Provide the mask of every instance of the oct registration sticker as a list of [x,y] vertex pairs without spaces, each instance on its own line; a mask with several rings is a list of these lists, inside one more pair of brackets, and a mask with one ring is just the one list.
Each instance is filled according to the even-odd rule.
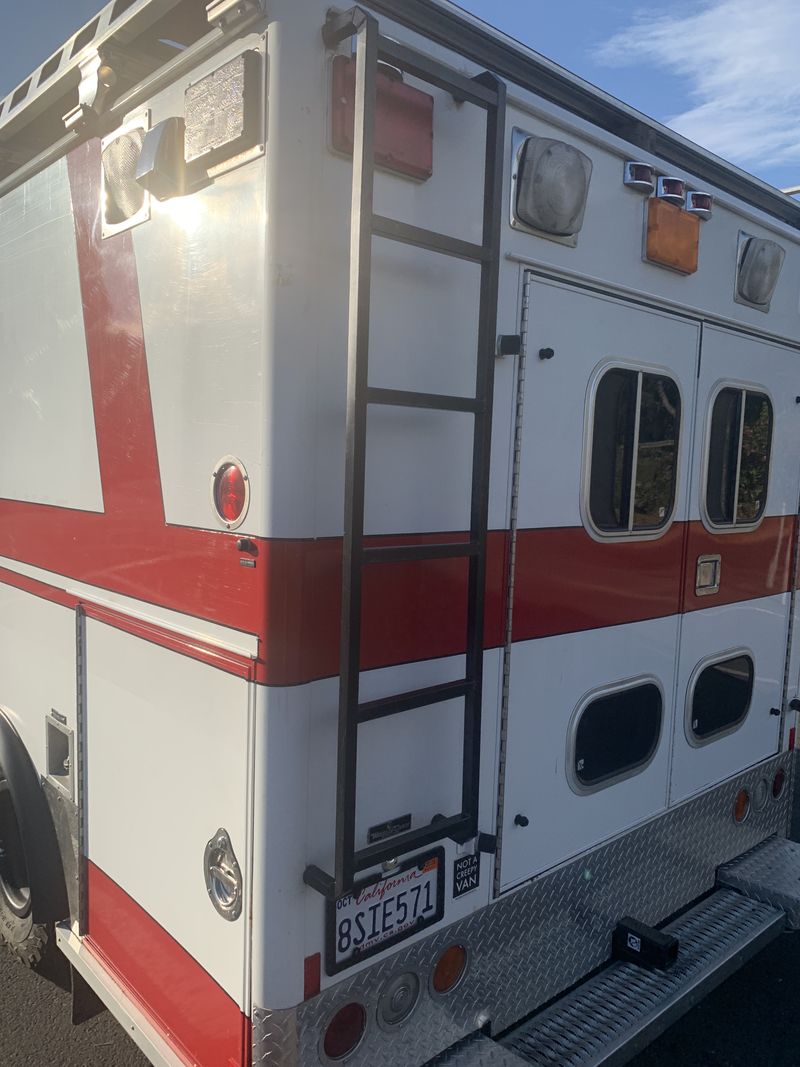
[[400,941],[440,920],[444,911],[444,854],[441,848],[405,863],[379,879],[358,883],[353,892],[328,905],[326,939],[326,973],[332,975]]

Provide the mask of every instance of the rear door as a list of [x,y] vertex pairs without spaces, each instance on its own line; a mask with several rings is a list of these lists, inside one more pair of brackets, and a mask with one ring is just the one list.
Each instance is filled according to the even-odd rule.
[[506,888],[614,835],[667,807],[690,446],[700,329],[696,323],[583,290],[529,277],[527,285],[526,358],[513,601],[513,631],[504,771],[501,885]]
[[780,740],[782,695],[790,605],[790,572],[798,497],[798,451],[800,447],[800,408],[796,402],[800,384],[800,355],[780,346],[708,325],[704,327],[695,423],[684,594],[670,799],[677,802],[777,752]]

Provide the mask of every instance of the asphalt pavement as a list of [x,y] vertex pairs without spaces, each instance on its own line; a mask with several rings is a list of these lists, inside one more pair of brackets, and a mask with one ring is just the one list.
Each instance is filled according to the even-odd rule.
[[[800,935],[783,935],[694,1009],[631,1063],[631,1067],[800,1067]],[[108,1012],[74,1029],[70,1023],[70,997],[22,967],[0,947],[0,1067],[148,1067],[147,1062]]]

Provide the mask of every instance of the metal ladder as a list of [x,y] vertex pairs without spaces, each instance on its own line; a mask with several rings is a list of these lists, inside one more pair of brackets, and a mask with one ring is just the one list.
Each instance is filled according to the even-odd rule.
[[[349,38],[356,37],[356,76],[351,229],[344,537],[342,589],[335,860],[333,877],[312,864],[305,869],[304,882],[333,901],[352,889],[358,872],[448,838],[462,843],[478,835],[478,813],[484,613],[493,381],[496,334],[506,86],[487,72],[472,80],[420,53],[380,35],[376,18],[357,6],[344,14],[330,14],[322,33],[326,46],[333,50]],[[373,213],[376,82],[379,61],[386,63],[487,112],[482,244],[475,244]],[[476,389],[473,398],[370,387],[368,365],[372,244],[376,236],[480,264],[480,296]],[[473,414],[474,422],[469,540],[459,542],[375,547],[365,545],[364,520],[367,410],[372,404]],[[363,703],[359,701],[362,575],[364,568],[403,561],[417,561],[465,557],[469,562],[465,675],[462,679]],[[461,811],[360,850],[355,847],[358,728],[364,722],[457,698],[464,700],[464,738]],[[492,841],[482,834],[478,842],[491,849]]]

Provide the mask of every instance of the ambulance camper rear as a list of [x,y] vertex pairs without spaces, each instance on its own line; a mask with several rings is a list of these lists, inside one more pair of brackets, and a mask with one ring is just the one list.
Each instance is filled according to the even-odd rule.
[[107,1006],[156,1067],[620,1064],[768,941],[800,923],[800,857],[790,835],[800,651],[795,623],[800,463],[800,205],[442,0],[370,0],[344,11],[314,0],[113,0],[0,104],[0,932],[25,963],[70,974],[76,1019]]

